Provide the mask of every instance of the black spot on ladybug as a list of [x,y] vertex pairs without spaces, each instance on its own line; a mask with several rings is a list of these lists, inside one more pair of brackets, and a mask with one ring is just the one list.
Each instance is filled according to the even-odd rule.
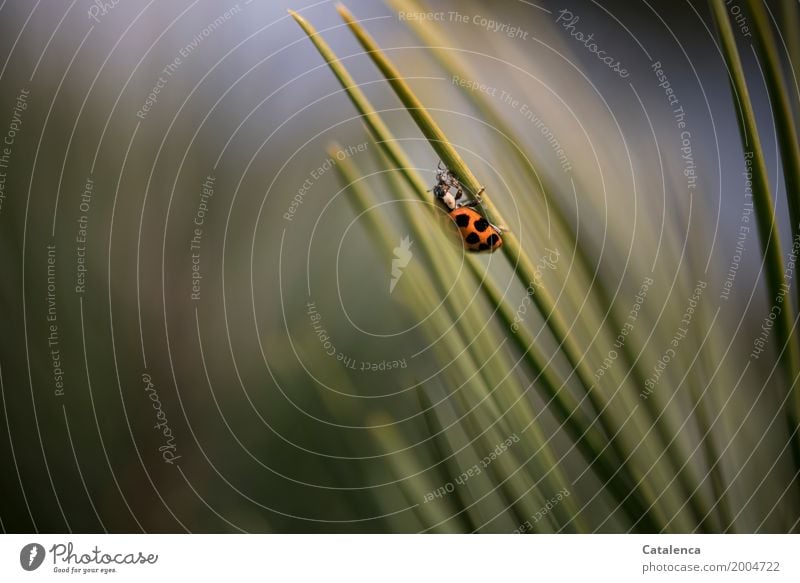
[[480,251],[484,251],[490,249],[491,246],[490,245],[485,243],[481,243],[478,248]]
[[459,214],[455,216],[455,221],[458,226],[459,227],[464,228],[468,226],[469,224],[469,216],[465,214]]
[[491,234],[486,240],[489,245],[489,246],[493,246],[499,241],[499,237],[495,234]]
[[479,242],[480,241],[480,237],[475,233],[474,232],[470,233],[465,237],[465,241],[470,244],[475,244]]
[[489,222],[484,218],[482,217],[474,221],[473,227],[479,232],[483,232],[484,231],[489,227]]

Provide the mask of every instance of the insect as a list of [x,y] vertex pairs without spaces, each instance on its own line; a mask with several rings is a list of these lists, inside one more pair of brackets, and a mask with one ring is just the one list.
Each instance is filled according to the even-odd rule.
[[443,206],[457,227],[464,244],[464,248],[473,252],[494,251],[502,247],[502,229],[492,224],[474,208],[480,204],[480,195],[483,189],[476,194],[476,200],[470,201],[464,200],[463,188],[457,178],[440,162],[437,172],[437,181],[432,190],[435,197]]

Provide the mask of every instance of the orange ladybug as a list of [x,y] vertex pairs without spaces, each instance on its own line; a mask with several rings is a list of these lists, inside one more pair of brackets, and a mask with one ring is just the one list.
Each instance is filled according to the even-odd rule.
[[480,204],[480,193],[476,194],[477,201],[462,201],[463,191],[459,182],[446,167],[440,162],[437,172],[437,183],[432,190],[436,199],[442,204],[456,225],[466,250],[473,252],[493,252],[503,245],[501,229],[491,223],[474,208]]
[[503,243],[500,229],[492,224],[484,217],[472,208],[472,204],[468,203],[452,209],[449,213],[459,230],[466,250],[474,252],[492,252],[500,248]]

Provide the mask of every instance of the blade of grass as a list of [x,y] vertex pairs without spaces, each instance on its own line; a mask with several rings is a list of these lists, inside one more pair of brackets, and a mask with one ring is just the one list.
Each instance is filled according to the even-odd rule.
[[[529,460],[523,460],[524,453],[518,456],[518,449],[528,436],[527,432],[520,436],[520,442],[510,447],[500,456],[484,468],[492,487],[499,495],[506,507],[522,507],[525,501],[524,512],[515,512],[513,516],[513,525],[516,529],[548,502],[544,493],[551,484],[539,486],[549,475],[545,469],[541,475],[546,477],[537,481],[537,473],[543,470],[536,469],[532,472],[526,472]],[[496,432],[485,432],[484,428],[491,425],[493,421],[484,415],[464,415],[461,420],[462,427],[468,435],[479,435],[482,431],[487,438],[483,440],[485,445],[483,452],[491,452],[496,445],[506,440],[510,435],[500,435]],[[538,532],[556,532],[562,524],[568,524],[576,514],[567,512],[558,518],[553,512],[548,515],[548,529],[543,523]],[[487,526],[498,523],[499,516],[492,516],[479,527],[485,530]],[[524,474],[528,474],[524,480],[519,478]]]
[[[767,14],[761,0],[745,0],[754,26],[753,31],[759,56],[763,62],[767,88],[771,103],[783,169],[793,240],[800,238],[800,146],[789,99],[790,94],[783,75],[782,67]],[[795,285],[795,291],[797,300],[796,304],[800,307],[800,285]]]
[[[445,430],[439,422],[432,403],[421,386],[418,386],[416,390],[421,409],[429,433],[432,437],[431,442],[436,461],[442,464],[445,471],[440,473],[444,484],[455,476],[459,476],[462,470],[455,465],[455,457],[447,455],[447,451],[451,449],[445,439]],[[499,493],[503,501],[504,506],[512,515],[519,524],[524,519],[517,506],[511,502],[513,498],[507,497],[502,489]],[[478,528],[467,510],[459,513],[465,520],[468,532],[476,532]],[[461,488],[456,488],[456,494],[459,498],[461,507],[466,510],[470,505],[469,500],[465,499],[465,491]]]
[[[363,117],[363,121],[375,141],[382,144],[384,140],[395,141],[389,129],[367,99],[345,67],[341,63],[339,59],[312,25],[304,17],[292,10],[288,10],[290,14],[308,36],[344,89],[348,97]],[[388,147],[384,150],[395,166],[400,169],[409,169],[413,168],[411,161],[399,148]],[[406,176],[411,182],[415,190],[425,192],[428,187],[418,174],[407,172]]]
[[800,116],[800,88],[797,83],[800,83],[800,7],[796,0],[782,0],[781,19],[784,29],[784,33],[787,39],[787,44],[789,65],[791,94],[794,98],[790,100],[793,104],[795,117]]
[[[753,198],[766,276],[766,281],[770,302],[777,302],[783,295],[783,287],[786,283],[779,236],[770,189],[767,169],[745,76],[732,28],[727,16],[724,0],[710,0],[722,47],[722,52],[728,67],[733,93],[739,104],[741,115],[737,116],[745,152],[750,151],[753,156]],[[786,379],[789,396],[785,409],[790,435],[794,434],[793,445],[796,467],[800,470],[800,431],[796,431],[800,417],[800,393],[797,388],[798,369],[798,349],[796,337],[792,332],[793,317],[791,303],[787,301],[783,305],[775,323],[778,358]],[[783,401],[783,394],[778,397]]]
[[416,504],[415,509],[421,521],[427,529],[434,528],[435,531],[445,533],[456,533],[460,531],[455,527],[456,521],[451,516],[445,513],[442,506],[433,504],[420,505],[418,501],[423,500],[426,493],[434,490],[437,486],[428,481],[401,435],[388,416],[381,414],[374,414],[368,419],[371,425],[380,428],[371,430],[373,435],[385,451],[398,452],[388,456],[389,465],[393,470],[396,478],[400,480],[399,485],[409,503]]
[[[591,465],[593,470],[614,495],[622,507],[628,511],[628,515],[641,524],[645,532],[661,532],[659,525],[665,523],[664,516],[656,516],[657,512],[644,501],[655,498],[653,492],[649,491],[645,483],[632,481],[627,472],[620,472],[620,461],[613,458],[605,448],[597,448],[607,439],[600,432],[592,421],[586,418],[579,405],[554,377],[546,362],[536,349],[534,340],[524,328],[520,328],[512,338],[537,377],[542,380],[540,386],[546,390],[545,397],[549,405],[554,407],[557,415],[573,441],[582,452]],[[501,303],[497,314],[509,328],[514,322],[514,313],[510,311],[505,303]],[[490,297],[497,299],[502,297],[500,289],[490,280],[485,280],[484,286]]]
[[[728,387],[735,385],[735,380],[727,376],[727,370],[722,370],[714,365],[723,361],[722,350],[714,340],[714,336],[709,333],[709,339],[705,346],[696,343],[690,347],[690,352],[701,355],[696,365],[699,370],[696,380],[685,382],[692,409],[692,416],[701,441],[702,450],[705,457],[704,469],[710,485],[713,503],[707,517],[709,520],[712,512],[717,516],[718,524],[712,531],[735,534],[736,526],[733,521],[727,488],[728,482],[724,476],[718,444],[721,440],[718,432],[712,432],[711,413],[719,404],[714,402],[712,384]],[[716,323],[716,317],[711,316],[707,303],[698,303],[694,317],[699,328],[703,330],[712,330]],[[690,274],[700,273],[704,268],[698,264],[698,258],[692,254],[686,254],[686,264]],[[689,248],[701,248],[702,243],[698,239],[698,230],[687,230],[688,244]],[[703,481],[699,481],[695,484],[702,485]]]

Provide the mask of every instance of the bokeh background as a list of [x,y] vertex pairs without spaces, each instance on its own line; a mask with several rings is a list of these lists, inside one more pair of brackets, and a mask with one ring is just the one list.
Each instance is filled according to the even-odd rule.
[[[444,425],[459,419],[428,322],[411,305],[409,291],[423,266],[412,243],[409,266],[389,293],[394,255],[376,247],[347,201],[326,150],[334,143],[365,173],[364,184],[382,202],[371,211],[394,217],[393,205],[408,204],[423,214],[426,204],[397,200],[381,177],[379,153],[344,91],[286,8],[296,9],[323,33],[431,185],[439,159],[328,1],[33,2],[9,0],[0,3],[0,132],[6,140],[0,225],[2,332],[0,336],[0,525],[5,532],[412,532],[434,530],[424,516],[425,505],[437,504],[447,530],[466,530],[448,501],[424,502],[424,493],[447,482],[415,387],[425,383]],[[649,374],[668,345],[699,280],[705,284],[698,315],[656,390],[681,400],[689,390],[703,392],[731,510],[741,531],[786,532],[796,527],[800,509],[780,401],[763,396],[780,390],[772,344],[762,359],[748,358],[769,309],[756,230],[748,233],[730,295],[722,297],[746,203],[743,153],[729,78],[705,2],[463,2],[430,0],[429,10],[442,13],[440,42],[468,66],[501,119],[514,128],[558,198],[624,319],[645,276],[654,278],[633,341]],[[541,258],[551,234],[550,209],[514,187],[514,172],[501,150],[506,139],[471,106],[468,89],[453,82],[391,5],[363,0],[346,3],[392,59],[486,187],[533,258]],[[569,478],[568,488],[588,530],[617,531],[631,529],[565,437],[540,396],[525,393]],[[760,126],[785,250],[791,246],[783,182],[767,92],[749,40],[734,21]],[[561,245],[558,266],[544,274],[577,336],[589,348],[601,321],[584,300],[588,288],[572,282],[574,253]],[[700,473],[702,492],[711,490],[701,435],[688,420],[697,412],[687,404],[667,408],[674,432]],[[476,481],[469,486],[477,531],[510,532],[518,527],[502,501],[480,497],[494,488]],[[660,62],[685,112],[697,181],[688,189],[680,132],[652,63]],[[629,76],[617,75],[556,22],[560,9],[580,17],[575,26],[623,64]],[[497,254],[481,258],[513,306],[522,306],[526,293]],[[548,355],[559,351],[530,306],[522,317]],[[456,423],[448,438],[454,450],[473,441]],[[512,365],[508,376],[526,388],[534,382],[527,370]],[[599,344],[587,355],[594,370],[609,347]],[[511,36],[490,27],[489,20],[520,29]],[[567,154],[569,172],[555,153],[553,138]],[[539,128],[523,113],[530,110],[551,132]],[[569,367],[557,357],[552,365],[568,377]],[[400,224],[396,239],[417,238]],[[455,467],[465,470],[475,462],[459,459]],[[784,49],[794,47],[789,24]]]

